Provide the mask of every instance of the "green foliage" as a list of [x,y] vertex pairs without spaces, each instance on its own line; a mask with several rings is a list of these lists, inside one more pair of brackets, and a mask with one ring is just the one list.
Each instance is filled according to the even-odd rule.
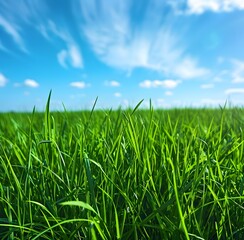
[[133,109],[112,111],[108,110],[101,111],[95,110],[95,102],[92,111],[72,112],[49,112],[50,93],[45,113],[37,113],[34,108],[33,113],[8,113],[0,114],[0,239],[150,239],[244,239],[244,160],[244,110],[240,108],[154,110],[151,104],[149,110],[138,109],[141,102]]

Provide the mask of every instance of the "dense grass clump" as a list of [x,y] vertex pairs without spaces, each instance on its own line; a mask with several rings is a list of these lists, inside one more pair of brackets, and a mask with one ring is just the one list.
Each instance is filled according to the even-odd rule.
[[44,114],[33,111],[33,114],[5,113],[0,115],[0,239],[175,239],[244,239],[244,114],[244,109],[238,108],[153,110],[152,106],[147,110],[116,110],[69,112],[49,112],[49,100]]

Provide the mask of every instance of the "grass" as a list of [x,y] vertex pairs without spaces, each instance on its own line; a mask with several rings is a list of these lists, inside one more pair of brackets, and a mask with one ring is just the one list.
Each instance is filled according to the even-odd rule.
[[133,109],[121,110],[96,110],[77,112],[50,112],[49,108],[50,100],[49,96],[45,113],[37,113],[34,108],[33,113],[0,113],[0,239],[7,239],[210,239],[244,239],[244,131],[244,108],[197,109],[154,110],[152,106],[147,110],[138,110],[140,103]]

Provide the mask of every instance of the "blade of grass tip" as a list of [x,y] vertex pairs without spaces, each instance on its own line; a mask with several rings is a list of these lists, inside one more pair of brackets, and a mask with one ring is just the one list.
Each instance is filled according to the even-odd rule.
[[149,106],[150,112],[153,111],[153,107],[151,97],[149,101]]
[[89,204],[82,201],[67,201],[65,202],[60,203],[60,205],[65,206],[76,206],[81,207],[88,210],[94,212],[97,216],[98,214],[93,207]]
[[144,100],[143,98],[136,106],[133,110],[131,114],[131,117],[139,107]]
[[92,109],[91,109],[89,117],[85,125],[85,130],[84,134],[86,135],[87,129],[88,131],[88,126],[90,122],[92,116],[95,109],[96,103],[97,105],[98,97],[96,97],[96,98],[93,105]]
[[66,111],[67,113],[67,110],[63,102],[62,101],[62,105],[65,113]]
[[89,120],[90,120],[93,113],[95,109],[96,104],[98,100],[98,97],[96,97],[96,98],[93,105],[92,109],[89,116]]
[[50,136],[49,136],[51,133],[51,126],[50,111],[50,102],[51,98],[52,90],[50,90],[48,98],[46,105],[45,114],[45,138],[46,140],[49,139]]

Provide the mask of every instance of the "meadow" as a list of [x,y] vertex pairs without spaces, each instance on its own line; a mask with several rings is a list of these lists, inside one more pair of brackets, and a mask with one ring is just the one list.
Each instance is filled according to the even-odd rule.
[[19,113],[0,113],[0,239],[149,239],[244,239],[244,109],[224,106],[215,109],[207,108],[196,109],[188,108],[163,110],[150,108],[145,110],[139,108],[140,102],[134,109],[98,110],[93,109],[89,111],[71,112],[65,110],[61,112],[50,112],[50,99],[49,95],[45,112]]

